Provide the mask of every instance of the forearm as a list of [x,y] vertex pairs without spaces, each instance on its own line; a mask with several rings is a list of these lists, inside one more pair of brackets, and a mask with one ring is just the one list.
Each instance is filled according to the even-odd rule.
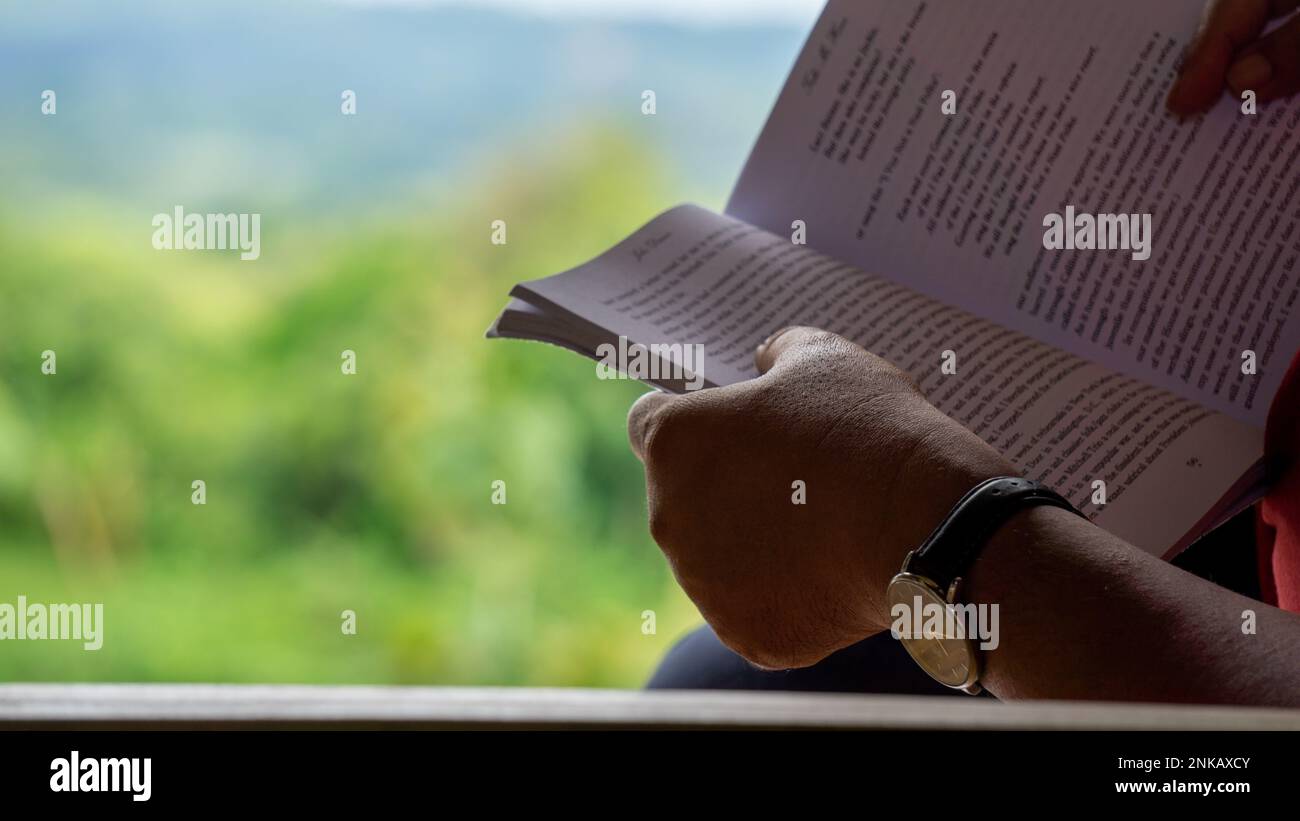
[[[994,535],[972,568],[965,585],[963,600],[999,605],[999,646],[984,653],[984,685],[1000,698],[1047,698],[1288,705],[1300,707],[1300,687],[1293,675],[1300,667],[1300,617],[1229,592],[1146,554],[1067,511],[1037,507],[1019,514]],[[1242,633],[1244,610],[1256,612],[1255,634]]]

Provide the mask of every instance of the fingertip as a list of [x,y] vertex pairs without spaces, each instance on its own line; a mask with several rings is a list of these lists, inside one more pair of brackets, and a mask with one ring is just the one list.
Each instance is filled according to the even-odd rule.
[[1223,74],[1214,72],[1203,65],[1189,63],[1179,75],[1166,98],[1166,108],[1181,120],[1197,115],[1210,107],[1223,91]]
[[1253,53],[1245,56],[1235,62],[1229,70],[1227,76],[1227,82],[1233,93],[1239,96],[1248,90],[1258,91],[1264,88],[1273,77],[1274,72],[1272,64],[1263,54]]
[[1167,111],[1174,115],[1181,121],[1192,114],[1188,100],[1186,98],[1186,93],[1181,79],[1173,85],[1167,96],[1165,103]]

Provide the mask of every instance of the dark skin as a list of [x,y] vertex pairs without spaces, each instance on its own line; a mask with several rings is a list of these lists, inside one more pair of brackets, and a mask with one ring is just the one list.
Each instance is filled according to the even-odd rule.
[[[1005,457],[929,403],[906,374],[847,340],[817,329],[795,328],[780,332],[755,352],[760,376],[748,382],[681,396],[650,393],[633,405],[628,419],[632,448],[645,465],[651,530],[681,585],[724,644],[758,666],[773,669],[807,666],[890,625],[884,590],[909,549],[917,546],[967,489],[987,477],[1017,474]],[[984,654],[982,684],[1001,699],[1095,699],[1300,707],[1300,617],[1225,590],[1159,560],[1067,511],[1041,507],[1020,512],[996,532],[968,573],[963,599],[1000,605],[1000,645]],[[1300,0],[1217,0],[1170,98],[1170,110],[1185,117],[1207,108],[1233,87],[1232,71],[1245,58],[1262,55],[1271,62],[1268,79],[1255,90],[1261,102],[1300,90],[1300,21],[1262,40],[1258,36],[1271,16],[1300,7]],[[806,505],[789,503],[795,479],[807,486]],[[1243,610],[1256,613],[1256,633],[1248,636],[1241,629]]]
[[[1215,0],[1207,5],[1199,31],[1180,69],[1180,75],[1169,95],[1167,104],[1170,111],[1179,117],[1190,117],[1205,112],[1227,92],[1239,99],[1245,90],[1254,90],[1260,103],[1300,93],[1300,18],[1292,14],[1300,7],[1300,0]],[[1265,26],[1288,15],[1293,15],[1271,33],[1264,35]]]

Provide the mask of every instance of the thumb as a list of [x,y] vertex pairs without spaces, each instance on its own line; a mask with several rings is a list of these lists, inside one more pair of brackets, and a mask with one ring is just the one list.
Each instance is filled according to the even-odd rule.
[[674,395],[661,391],[651,391],[638,398],[630,408],[627,422],[629,439],[632,450],[641,461],[645,462],[645,445],[655,414],[661,409],[677,399]]
[[837,334],[811,327],[796,326],[786,328],[774,334],[758,346],[755,355],[755,364],[760,374],[766,374],[782,362],[808,357],[840,356],[846,354],[865,355],[865,350]]
[[1238,98],[1247,90],[1254,91],[1258,100],[1264,102],[1292,95],[1300,91],[1300,17],[1294,17],[1252,45],[1235,59],[1227,75],[1227,83]]

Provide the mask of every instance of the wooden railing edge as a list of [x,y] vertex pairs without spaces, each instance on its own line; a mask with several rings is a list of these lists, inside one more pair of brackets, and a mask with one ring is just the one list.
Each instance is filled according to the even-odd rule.
[[985,699],[725,691],[688,691],[300,685],[177,684],[66,684],[0,683],[0,729],[371,728],[396,729],[550,729],[575,728],[937,730],[1139,730],[1300,731],[1300,710],[1240,707],[1055,701],[1002,703]]

